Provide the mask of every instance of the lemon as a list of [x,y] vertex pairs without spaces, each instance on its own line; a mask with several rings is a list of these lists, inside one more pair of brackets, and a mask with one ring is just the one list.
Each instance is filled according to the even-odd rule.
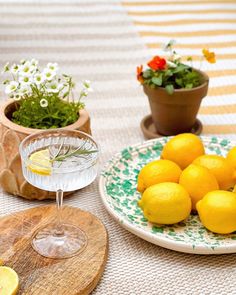
[[19,283],[19,279],[17,274],[14,270],[9,267],[3,266],[1,266],[0,269],[0,294],[3,295],[12,295],[16,294],[18,289]]
[[182,172],[178,165],[171,161],[167,160],[156,160],[147,164],[143,167],[139,173],[138,178],[138,183],[137,190],[142,193],[149,186],[163,182],[178,182],[181,172]]
[[187,218],[191,211],[191,200],[187,191],[180,185],[176,183],[168,182],[165,182],[153,185],[146,189],[141,198],[138,202],[138,204],[143,211],[144,216],[151,222],[155,223],[164,224],[173,224],[181,221]]
[[215,155],[204,155],[199,157],[193,161],[193,164],[199,165],[208,168],[214,175],[219,185],[219,188],[223,190],[227,190],[232,187],[233,187],[234,183],[233,174],[234,174],[234,170],[233,168],[226,159],[221,156]]
[[190,164],[182,173],[180,177],[179,184],[183,186],[186,189],[190,196],[192,201],[192,209],[196,211],[196,203],[205,196],[205,194],[211,191],[220,189],[215,176],[206,168],[198,165]]
[[164,147],[161,156],[162,159],[167,159],[172,161],[179,165],[181,169],[183,169],[193,162],[194,159],[204,154],[205,153],[203,144],[199,137],[193,134],[189,133],[184,133],[176,136],[169,140],[165,146]]
[[52,168],[52,164],[50,160],[50,154],[48,149],[44,149],[46,150],[42,150],[32,153],[29,158],[31,162],[28,166],[28,170],[29,169],[33,172],[40,175],[50,175],[51,173]]
[[227,160],[231,165],[232,167],[233,165],[234,171],[234,176],[233,176],[236,183],[236,145],[235,147],[231,149],[228,153],[226,158]]
[[204,226],[209,230],[215,233],[224,234],[233,233],[236,229],[236,193],[220,190],[216,190],[206,194],[203,199],[198,202],[196,206],[199,214],[200,219]]

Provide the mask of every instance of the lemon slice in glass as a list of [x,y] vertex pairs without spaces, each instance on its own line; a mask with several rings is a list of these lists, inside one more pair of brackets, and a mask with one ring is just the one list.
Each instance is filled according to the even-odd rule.
[[9,267],[4,266],[0,266],[0,294],[3,295],[12,295],[17,294],[18,289],[19,285],[19,279],[17,274],[14,270]]
[[33,153],[33,154],[30,155],[29,160],[32,162],[28,165],[28,169],[29,169],[33,172],[40,175],[50,175],[52,170],[52,164],[50,160],[50,156],[49,149],[44,149],[46,150],[41,150]]

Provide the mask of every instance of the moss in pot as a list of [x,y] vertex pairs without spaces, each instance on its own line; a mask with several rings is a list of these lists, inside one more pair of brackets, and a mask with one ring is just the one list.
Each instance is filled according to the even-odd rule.
[[6,64],[3,71],[10,76],[11,80],[8,79],[4,81],[5,89],[5,93],[12,99],[1,105],[0,112],[0,150],[1,154],[0,161],[0,183],[3,189],[9,193],[29,199],[41,199],[54,198],[55,194],[40,190],[27,183],[22,175],[20,158],[18,147],[21,141],[28,135],[34,133],[43,129],[58,128],[73,130],[77,129],[91,134],[90,125],[90,119],[88,114],[84,107],[83,98],[87,96],[89,91],[92,91],[89,81],[83,81],[78,100],[74,100],[72,90],[75,85],[70,76],[65,74],[60,75],[57,63],[48,63],[46,67],[41,71],[37,60],[33,59],[30,61],[21,61],[21,63],[10,66]]
[[[170,41],[164,49],[169,52],[169,58],[168,59],[156,56],[149,62],[147,64],[148,68],[143,71],[143,66],[137,67],[137,80],[143,85],[143,89],[149,100],[153,123],[154,123],[157,133],[164,135],[174,135],[185,132],[189,132],[192,128],[196,121],[197,114],[202,100],[207,94],[208,88],[209,78],[206,73],[196,69],[191,65],[188,65],[181,62],[181,56],[177,55],[172,47],[174,42]],[[214,53],[204,49],[203,52],[204,57],[211,63],[215,63],[215,57]],[[192,63],[191,57],[187,60]]]

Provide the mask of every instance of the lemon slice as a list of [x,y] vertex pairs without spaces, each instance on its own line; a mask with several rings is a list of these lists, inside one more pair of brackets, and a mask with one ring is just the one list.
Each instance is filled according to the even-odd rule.
[[44,149],[46,150],[41,150],[31,154],[30,158],[29,158],[32,163],[28,165],[28,169],[29,169],[33,172],[40,175],[50,175],[52,170],[52,164],[50,160],[50,156],[49,149]]
[[19,279],[17,274],[14,270],[9,267],[3,266],[1,266],[0,269],[0,294],[3,295],[13,295],[17,293],[19,285]]

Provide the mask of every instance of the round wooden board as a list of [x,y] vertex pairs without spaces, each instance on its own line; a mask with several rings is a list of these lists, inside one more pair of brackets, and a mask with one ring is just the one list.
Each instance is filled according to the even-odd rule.
[[55,206],[42,206],[9,215],[0,219],[0,259],[4,260],[4,265],[11,267],[18,273],[20,280],[20,285],[19,294],[24,295],[42,295],[62,295],[89,294],[96,286],[104,270],[108,253],[108,237],[106,229],[100,220],[90,213],[76,208],[64,206],[63,211],[63,218],[66,222],[74,224],[78,226],[87,234],[88,240],[88,244],[84,251],[78,255],[68,259],[53,259],[45,258],[36,253],[31,246],[30,242],[33,232],[44,224],[52,222],[55,218]]

